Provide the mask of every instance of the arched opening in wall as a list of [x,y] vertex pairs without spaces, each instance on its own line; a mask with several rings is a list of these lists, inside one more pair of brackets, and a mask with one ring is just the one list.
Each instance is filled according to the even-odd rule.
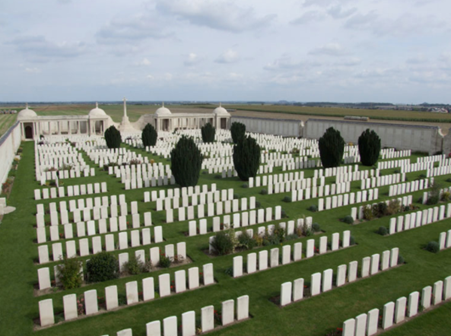
[[27,124],[24,126],[25,134],[25,139],[33,139],[33,128],[32,124]]
[[96,121],[95,124],[95,134],[98,135],[102,135],[103,133],[103,121]]
[[221,129],[226,129],[227,125],[227,119],[225,118],[221,118]]
[[164,119],[163,122],[163,131],[169,131],[169,121],[168,119]]

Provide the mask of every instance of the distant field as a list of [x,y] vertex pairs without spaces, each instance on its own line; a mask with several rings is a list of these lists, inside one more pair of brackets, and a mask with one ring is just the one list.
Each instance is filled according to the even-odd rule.
[[[226,105],[226,109],[235,109],[241,111],[248,111],[268,113],[275,113],[294,114],[316,116],[331,116],[335,117],[354,116],[364,116],[372,118],[370,119],[389,120],[414,121],[421,121],[438,122],[442,121],[451,122],[451,114],[447,114],[426,112],[402,111],[394,110],[380,110],[364,109],[317,107],[288,106],[270,105]],[[208,105],[200,105],[197,107],[210,108],[212,107]]]
[[[358,109],[347,108],[288,106],[272,105],[222,105],[228,109],[234,109],[238,112],[255,112],[268,114],[272,113],[277,114],[284,114],[325,117],[364,116],[374,120],[396,120],[401,121],[447,123],[451,123],[451,114],[425,112],[386,110]],[[79,104],[71,105],[52,105],[30,106],[39,115],[74,115],[87,114],[95,105]],[[145,114],[152,114],[161,106],[157,105],[137,105],[127,104],[127,113],[131,122],[137,121],[139,117]],[[212,104],[204,105],[166,105],[174,113],[190,112],[195,113],[205,113],[212,112],[216,106]],[[98,105],[116,122],[120,122],[123,115],[123,105],[119,104],[109,105]],[[24,107],[11,107],[6,107],[20,111]]]
[[0,137],[15,123],[17,115],[15,114],[0,114]]

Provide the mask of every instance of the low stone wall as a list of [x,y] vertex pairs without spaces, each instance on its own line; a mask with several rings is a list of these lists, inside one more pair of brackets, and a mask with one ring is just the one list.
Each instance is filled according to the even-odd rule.
[[20,145],[21,141],[21,134],[20,123],[16,122],[0,139],[0,183],[4,183],[6,180],[13,161],[16,153]]
[[287,136],[292,136],[297,137],[302,136],[303,122],[298,120],[282,119],[255,118],[251,117],[231,116],[231,123],[236,122],[242,123],[246,125],[246,131],[254,133],[272,134],[276,135]]
[[308,119],[305,125],[303,134],[304,138],[319,139],[330,126],[338,130],[346,142],[352,142],[356,144],[360,135],[368,128],[375,131],[381,139],[382,147],[393,147],[397,149],[410,149],[413,151],[418,151],[427,152],[431,154],[442,151],[443,137],[439,127],[431,126],[396,124],[368,122],[347,121],[322,119]]

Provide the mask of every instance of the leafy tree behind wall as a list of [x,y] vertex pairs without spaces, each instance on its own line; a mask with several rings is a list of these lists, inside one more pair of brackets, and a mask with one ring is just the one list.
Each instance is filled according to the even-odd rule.
[[202,127],[201,130],[202,139],[204,143],[210,143],[214,142],[215,138],[215,128],[210,124],[212,123],[208,123]]
[[381,139],[374,130],[366,129],[361,135],[358,140],[359,153],[361,158],[361,163],[366,166],[373,166],[378,160],[381,148]]
[[232,124],[230,129],[233,142],[233,143],[237,144],[241,138],[242,139],[243,139],[245,135],[246,127],[244,124],[237,122],[232,123]]
[[117,130],[115,126],[111,126],[105,131],[104,135],[107,145],[108,148],[119,148],[122,142],[121,135],[119,130]]
[[193,186],[197,185],[201,168],[203,158],[200,151],[192,139],[185,136],[182,136],[174,148],[171,152],[171,169],[177,184],[178,184],[182,187]]
[[250,177],[255,177],[257,173],[260,163],[260,152],[261,150],[255,139],[247,136],[242,139],[234,146],[233,157],[234,165],[240,179],[244,181],[248,181]]
[[144,147],[151,146],[155,146],[157,141],[157,137],[158,135],[154,127],[149,123],[144,127],[144,128],[142,132],[142,140]]
[[324,168],[337,167],[339,166],[343,158],[345,141],[341,136],[340,132],[331,127],[326,130],[323,136],[319,140],[319,148],[321,161]]

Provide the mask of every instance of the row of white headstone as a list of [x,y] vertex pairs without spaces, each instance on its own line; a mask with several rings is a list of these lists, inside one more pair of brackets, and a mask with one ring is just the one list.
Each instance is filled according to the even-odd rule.
[[[355,220],[358,219],[360,220],[365,219],[364,212],[365,209],[371,208],[376,205],[378,204],[376,203],[372,203],[374,204],[368,204],[359,206],[358,208],[356,207],[351,208],[351,212],[350,216]],[[398,201],[400,207],[405,207],[411,205],[413,202],[413,197],[412,195],[408,195],[401,198],[383,201],[388,205],[389,205],[389,203],[394,201]]]
[[[112,195],[92,198],[90,197],[86,198],[82,198],[75,200],[64,201],[64,200],[59,202],[59,210],[67,210],[67,206],[69,203],[69,211],[82,210],[86,208],[91,209],[95,207],[106,207],[114,205],[119,205],[127,202],[126,201],[125,194],[121,194],[119,195]],[[36,204],[37,212],[42,214],[44,211],[44,204]],[[49,207],[50,211],[57,211],[56,202],[50,202]]]
[[[159,211],[173,209],[177,209],[182,207],[186,207],[214,203],[229,201],[234,201],[234,191],[231,187],[230,189],[224,189],[220,191],[219,190],[198,194],[197,193],[190,196],[186,195],[182,195],[181,198],[177,197],[160,198],[156,199],[156,210]],[[246,200],[246,205],[247,203],[247,198],[242,198]],[[145,200],[149,201],[149,198],[145,199]]]
[[34,189],[34,196],[35,200],[39,200],[43,199],[69,197],[86,195],[102,193],[108,193],[106,181],[101,183],[87,184],[78,185],[63,187],[57,187],[38,189]]
[[[239,216],[236,212],[256,209],[256,204],[255,197],[251,197],[224,201],[220,201],[216,203],[208,203],[205,207],[205,204],[195,205],[184,207],[180,207],[177,209],[178,221],[192,220],[196,218],[202,218],[215,216],[232,213]],[[170,208],[166,210],[166,223],[171,223],[175,221],[174,214],[174,209]],[[281,219],[281,206],[275,206],[275,215],[276,219]],[[272,208],[268,208],[271,212],[271,216],[267,217],[267,221],[271,220],[272,212]],[[204,212],[206,208],[208,212]],[[195,209],[197,209],[197,215],[195,210]],[[262,208],[257,211],[263,210]]]
[[[167,317],[161,321],[157,320],[146,324],[146,336],[193,336],[208,332],[215,329],[215,313],[214,306],[212,305],[201,308],[201,323],[200,328],[196,328],[196,314],[194,310],[181,314],[181,333],[180,335],[176,316]],[[222,308],[221,325],[226,326],[234,322],[239,322],[249,318],[249,295],[245,295],[237,298],[236,309],[236,321],[235,318],[235,304],[234,300],[228,300],[221,303]],[[117,331],[117,336],[134,336],[131,328]]]
[[388,149],[381,149],[380,156],[381,154],[382,159],[388,159],[406,157],[410,157],[411,155],[411,150],[405,150],[395,151],[394,148],[390,148]]
[[[429,185],[429,179],[424,179],[418,180],[407,182],[406,182],[394,185],[390,185],[389,190],[389,196],[395,196],[426,189],[428,189]],[[432,181],[431,184],[432,186]]]
[[[201,186],[200,185],[178,188],[174,188],[164,189],[157,191],[156,190],[144,192],[144,202],[155,202],[159,199],[163,200],[163,201],[167,198],[179,198],[184,196],[188,196],[199,195],[201,198],[201,195],[211,192],[217,192],[217,186],[215,182],[211,184],[205,184]],[[227,195],[233,194],[233,188],[230,193],[227,188],[220,191],[222,196],[224,197],[224,190],[226,190]]]
[[[404,297],[399,298],[394,302],[385,303],[383,310],[382,319],[380,322],[382,331],[392,327],[406,320],[406,317],[410,319],[417,315],[420,307],[425,311],[427,309],[451,298],[451,275],[443,280],[435,282],[433,286],[428,286],[423,288],[421,294],[417,291],[410,293],[408,298]],[[371,336],[379,333],[379,309],[375,308],[366,313],[358,315],[357,317],[346,320],[343,324],[343,336]]]
[[[118,244],[116,244],[115,235],[113,234],[108,234],[104,236],[105,244],[102,243],[102,236],[94,236],[91,238],[92,242],[90,250],[88,238],[83,238],[78,240],[79,249],[77,254],[82,257],[98,253],[104,250],[109,252],[112,251],[126,249],[132,247],[151,245],[151,235],[150,228],[144,228],[141,230],[133,230],[130,232],[131,236],[131,242],[129,246],[128,231],[118,233]],[[49,253],[49,245],[40,245],[38,248],[39,264],[50,262]],[[58,261],[63,258],[63,243],[52,243],[52,257],[53,261]],[[77,256],[76,240],[65,241],[65,253],[68,258]],[[163,241],[163,231],[162,226],[154,226],[154,242],[159,243]]]
[[451,203],[448,203],[445,212],[445,205],[442,205],[420,211],[410,213],[403,216],[394,217],[390,219],[389,230],[390,235],[404,231],[420,227],[424,225],[431,224],[451,217]]
[[[159,298],[170,296],[173,292],[178,293],[199,288],[200,282],[199,267],[188,268],[188,289],[187,286],[186,271],[182,270],[174,272],[174,286],[171,285],[171,277],[169,273],[162,274],[158,276]],[[53,298],[39,301],[40,322],[43,327],[55,324],[53,304]],[[64,315],[66,321],[79,317],[77,294],[69,294],[63,296]],[[84,291],[84,314],[88,316],[99,312],[99,301],[96,289]],[[105,287],[105,296],[106,310],[111,310],[119,307],[117,285]],[[126,289],[127,305],[131,305],[140,302],[138,287],[138,281],[132,281],[125,284]],[[143,302],[151,300],[155,298],[155,286],[153,277],[149,277],[142,280]],[[205,264],[203,267],[203,284],[206,286],[214,283],[213,268],[213,264]]]
[[[99,234],[104,234],[127,230],[131,228],[137,229],[141,227],[142,223],[140,219],[140,214],[134,214],[132,217],[132,226],[130,227],[128,224],[126,216],[103,218],[97,220],[92,220],[85,222],[70,223],[59,226],[60,225],[45,226],[38,220],[38,226],[36,230],[37,234],[37,241],[39,244],[47,242],[47,238],[49,237],[51,241],[57,241],[61,239],[74,239],[74,225],[76,228],[76,233],[77,237],[93,236]],[[151,212],[146,212],[144,215],[144,227],[152,226],[152,219]],[[107,219],[109,223],[109,227],[107,224]]]
[[[258,254],[258,262],[257,259],[257,253],[253,252],[246,255],[247,263],[246,273],[251,274],[260,271],[279,266],[280,249],[277,247],[270,250],[270,254],[268,259],[268,250],[260,251]],[[282,246],[282,265],[284,265],[302,260],[302,256],[303,252],[302,247],[302,243],[298,242],[293,245],[293,254],[291,245],[286,245]],[[243,268],[243,256],[238,256],[233,258],[233,277],[239,277],[245,275]],[[315,255],[315,239],[308,239],[306,245],[305,258],[309,258]],[[350,230],[343,231],[342,244],[342,248],[346,248],[350,246]],[[320,238],[320,250],[317,254],[323,254],[327,252],[327,237],[325,236]],[[332,251],[335,251],[339,249],[339,233],[334,233],[332,236]]]
[[[384,271],[398,265],[398,261],[399,249],[394,247],[391,251],[387,250],[382,253],[382,259],[380,254],[374,254],[370,257],[366,257],[362,259],[362,264],[360,278],[366,278],[379,273],[379,271]],[[280,305],[285,306],[293,302],[299,301],[304,298],[304,278],[300,278],[292,281],[281,284]],[[310,296],[315,296],[333,289],[333,269],[330,268],[322,272],[315,273],[311,275],[310,292]],[[340,287],[358,280],[358,261],[351,261],[348,268],[346,264],[339,265],[337,269],[336,282],[335,280],[336,287]]]
[[350,194],[337,195],[330,197],[322,198],[318,199],[318,205],[317,210],[320,211],[334,209],[345,206],[369,201],[377,200],[379,196],[379,189],[377,188],[372,189],[348,193]]

